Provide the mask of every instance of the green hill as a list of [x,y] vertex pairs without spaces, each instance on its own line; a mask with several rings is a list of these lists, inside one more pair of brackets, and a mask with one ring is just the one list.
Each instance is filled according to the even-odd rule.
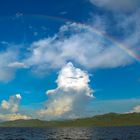
[[36,119],[26,120],[21,120],[9,121],[0,123],[0,127],[84,127],[101,126],[125,126],[140,125],[140,114],[137,113],[123,114],[110,113],[108,114],[100,115],[89,118],[78,119],[72,120],[54,121],[44,121]]

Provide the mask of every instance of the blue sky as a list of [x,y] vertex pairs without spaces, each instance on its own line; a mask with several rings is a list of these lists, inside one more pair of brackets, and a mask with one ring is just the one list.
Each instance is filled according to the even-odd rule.
[[[140,49],[139,45],[140,25],[139,14],[140,10],[138,5],[140,4],[137,0],[131,1],[130,0],[122,2],[120,0],[108,2],[93,0],[58,0],[25,0],[21,1],[15,0],[11,1],[6,0],[0,3],[0,60],[1,58],[0,67],[0,95],[1,109],[0,120],[4,120],[2,115],[13,114],[19,114],[26,119],[26,115],[36,118],[46,119],[61,118],[67,118],[92,115],[109,112],[128,112],[135,111],[139,112],[140,98]],[[63,83],[68,77],[62,72],[68,69],[74,78],[69,77],[72,81],[77,80],[76,86],[68,85],[62,86],[61,82]],[[83,115],[75,113],[76,108],[84,107],[81,103],[82,100],[86,105]],[[84,96],[90,93],[89,89],[94,91],[92,93],[94,97],[91,101],[83,101]],[[78,86],[79,78],[78,80],[77,75],[82,75],[86,80]],[[58,105],[62,107],[64,112],[55,114]],[[50,93],[50,89],[54,89],[53,93],[53,97],[45,93]],[[76,100],[74,93],[80,93],[82,93]],[[12,106],[16,107],[15,111],[11,112]],[[58,80],[61,75],[64,81]],[[65,103],[63,99],[67,100],[71,103]],[[68,95],[66,99],[64,98],[68,91]],[[13,99],[16,100],[14,105],[13,104]],[[65,88],[69,89],[66,93]],[[81,69],[78,71],[75,69],[77,68]],[[53,103],[56,100],[58,104]],[[64,109],[67,105],[66,112]],[[18,94],[20,94],[21,98],[19,98]],[[45,111],[47,107],[49,111]],[[51,114],[48,113],[50,110]],[[7,120],[12,118],[7,118]]]

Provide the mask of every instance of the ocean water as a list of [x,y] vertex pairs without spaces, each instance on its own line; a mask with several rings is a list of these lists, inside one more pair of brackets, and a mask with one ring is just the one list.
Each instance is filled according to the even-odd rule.
[[140,127],[138,126],[134,127],[102,127],[84,128],[43,128],[0,128],[0,140],[140,140]]

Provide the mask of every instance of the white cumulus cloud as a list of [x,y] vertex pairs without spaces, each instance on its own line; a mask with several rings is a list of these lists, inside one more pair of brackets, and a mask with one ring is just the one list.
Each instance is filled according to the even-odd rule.
[[26,115],[22,114],[19,113],[19,105],[20,101],[22,98],[20,94],[15,94],[17,95],[10,96],[8,101],[6,100],[2,100],[0,108],[0,120],[3,121],[11,120],[24,119],[31,119],[31,117]]
[[60,71],[58,77],[56,81],[57,83],[57,88],[52,90],[49,90],[46,92],[48,97],[48,100],[47,100],[45,109],[43,109],[37,112],[40,118],[41,117],[43,119],[50,119],[55,118],[53,119],[60,118],[68,118],[79,117],[84,116],[83,111],[85,111],[87,104],[93,95],[93,91],[89,86],[89,78],[88,73],[78,68],[75,68],[72,63],[68,62]]
[[11,96],[10,97],[8,101],[4,100],[2,100],[1,105],[1,107],[2,109],[7,111],[8,112],[14,113],[18,112],[19,104],[19,103],[21,99],[21,95],[19,94],[15,94],[17,95]]

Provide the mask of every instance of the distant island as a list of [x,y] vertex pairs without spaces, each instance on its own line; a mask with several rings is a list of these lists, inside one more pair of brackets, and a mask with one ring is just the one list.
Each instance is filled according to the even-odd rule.
[[108,114],[100,115],[89,118],[76,119],[72,120],[50,121],[45,121],[36,119],[26,120],[19,120],[3,122],[0,123],[0,127],[43,127],[41,128],[50,127],[86,127],[103,126],[133,126],[140,125],[140,114],[138,113],[119,114],[114,113],[110,113]]

